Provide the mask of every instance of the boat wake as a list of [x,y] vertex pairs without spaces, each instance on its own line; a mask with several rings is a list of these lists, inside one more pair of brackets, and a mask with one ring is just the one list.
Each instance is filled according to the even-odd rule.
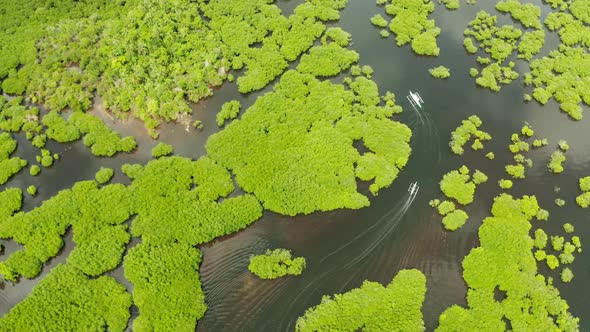
[[[387,241],[384,241],[394,232],[417,196],[418,192],[418,186],[415,181],[410,187],[402,200],[388,209],[389,210],[372,225],[364,230],[349,241],[334,250],[324,257],[319,263],[320,266],[331,265],[331,268],[318,275],[304,286],[295,298],[291,302],[289,308],[283,312],[292,313],[295,306],[310,302],[310,297],[314,296],[318,289],[326,283],[326,279],[334,279],[334,276],[346,275],[348,278],[342,285],[340,292],[348,286],[353,280],[357,280],[360,273],[367,272],[357,267]],[[294,317],[289,317],[285,330],[293,330],[295,321]],[[370,243],[370,245],[364,247],[360,252],[357,248],[365,243]],[[350,254],[344,252],[348,250]]]

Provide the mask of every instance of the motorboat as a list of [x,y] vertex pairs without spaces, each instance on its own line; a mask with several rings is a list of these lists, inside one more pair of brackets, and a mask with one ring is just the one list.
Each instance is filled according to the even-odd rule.
[[416,180],[416,182],[414,182],[409,186],[408,191],[409,192],[411,196],[415,196],[417,193],[419,189],[419,187]]
[[416,92],[412,92],[410,89],[408,97],[406,96],[408,100],[412,105],[415,108],[420,107],[418,108],[422,108],[422,104],[424,104],[424,102],[420,95]]

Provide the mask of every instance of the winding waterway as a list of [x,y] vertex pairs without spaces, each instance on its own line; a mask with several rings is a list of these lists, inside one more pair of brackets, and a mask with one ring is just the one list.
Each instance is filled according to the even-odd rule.
[[[442,311],[454,304],[465,305],[466,286],[461,276],[463,257],[478,244],[477,231],[482,221],[489,213],[493,197],[500,192],[496,180],[505,176],[503,166],[513,162],[507,147],[510,135],[520,129],[526,120],[539,136],[548,138],[550,146],[527,154],[535,162],[524,180],[515,181],[513,195],[536,194],[541,206],[551,212],[549,223],[542,226],[550,234],[560,234],[563,222],[572,222],[584,245],[590,238],[588,211],[579,208],[573,199],[579,194],[577,179],[590,174],[589,120],[570,121],[553,101],[542,107],[534,102],[526,104],[521,100],[525,89],[518,79],[497,94],[477,87],[468,75],[470,67],[475,66],[475,57],[467,55],[462,45],[462,32],[478,10],[485,9],[499,16],[501,23],[509,23],[509,17],[496,13],[491,2],[480,1],[475,7],[462,4],[459,11],[448,11],[439,4],[433,16],[442,32],[437,41],[442,51],[438,58],[416,57],[408,46],[397,48],[392,37],[383,40],[369,21],[370,17],[384,10],[370,1],[352,0],[342,14],[342,19],[336,24],[352,34],[353,47],[361,56],[361,64],[371,65],[375,70],[373,77],[383,92],[392,90],[405,111],[396,118],[413,129],[412,157],[392,186],[371,199],[371,207],[359,210],[341,210],[290,218],[267,211],[257,223],[245,230],[202,246],[204,257],[200,272],[208,306],[206,314],[198,323],[197,331],[293,331],[296,319],[308,308],[319,303],[323,295],[341,293],[360,286],[364,279],[388,284],[400,269],[419,268],[426,276],[428,289],[423,309],[427,330],[433,330]],[[62,189],[69,188],[77,181],[93,178],[100,166],[118,168],[125,163],[146,163],[150,158],[150,150],[156,143],[147,136],[140,122],[129,121],[112,125],[125,135],[135,135],[140,146],[137,152],[108,159],[93,157],[81,142],[70,144],[49,144],[49,149],[63,155],[56,168],[44,169],[40,176],[32,178],[24,171],[9,182],[9,186],[37,185],[40,194],[34,198],[26,197],[23,210],[29,210]],[[465,208],[470,217],[465,226],[455,232],[446,232],[441,225],[441,219],[427,203],[430,199],[440,197],[438,182],[444,173],[463,164],[481,170],[493,180],[478,187],[475,202]],[[194,118],[204,121],[204,130],[187,132],[179,125],[165,124],[159,140],[174,145],[177,154],[194,158],[204,155],[206,138],[219,130],[215,122],[215,113],[225,101],[238,98],[246,109],[262,92],[245,96],[239,94],[234,84],[225,84],[213,97],[194,106]],[[581,330],[590,330],[590,255],[585,252],[578,254],[571,268],[575,276],[570,284],[560,283],[558,270],[551,272],[541,267],[540,272],[557,279],[555,284],[569,304],[574,315],[581,318]],[[247,270],[249,256],[279,246],[307,259],[307,268],[301,276],[262,281]],[[483,121],[483,130],[492,134],[493,140],[485,144],[485,151],[494,151],[497,159],[490,161],[468,147],[463,157],[452,155],[448,147],[449,133],[470,114],[477,114]],[[31,281],[23,279],[18,285],[7,285],[0,292],[0,314],[6,312],[30,293],[31,288],[58,262],[63,261],[73,246],[69,234],[63,254],[49,262],[41,276]],[[559,139],[566,139],[570,145],[563,175],[553,176],[545,169],[549,157]],[[425,111],[415,112],[404,98],[408,90],[419,91],[425,102]],[[451,69],[452,76],[446,80],[434,80],[426,69],[443,64]],[[33,161],[35,152],[19,135],[18,155]],[[122,268],[110,272],[131,291],[133,287],[123,279]],[[415,198],[406,189],[416,180],[421,188]],[[550,34],[543,53],[556,46],[556,39]],[[13,243],[4,241],[6,255],[19,247]],[[527,63],[516,61],[519,72],[527,72]],[[560,209],[554,202],[558,196],[568,203]],[[98,101],[96,113],[109,123]],[[127,183],[122,173],[117,171],[114,181]],[[295,2],[280,3],[288,12]],[[368,185],[359,182],[359,188],[368,194]],[[553,192],[555,186],[562,188],[558,193]]]

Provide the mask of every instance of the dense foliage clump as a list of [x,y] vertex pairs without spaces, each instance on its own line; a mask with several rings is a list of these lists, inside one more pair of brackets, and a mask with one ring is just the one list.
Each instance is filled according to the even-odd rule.
[[70,264],[57,266],[37,285],[26,299],[19,303],[0,319],[0,330],[7,331],[41,331],[96,330],[124,331],[130,316],[131,298],[123,286],[110,276],[102,276],[98,278],[90,278]]
[[[440,182],[440,188],[447,198],[452,198],[462,205],[467,205],[471,203],[474,197],[476,186],[486,182],[488,179],[487,175],[476,169],[470,177],[469,170],[466,166],[462,166],[460,169],[451,171],[445,174]],[[468,218],[467,212],[457,208],[452,201],[444,201],[440,204],[438,200],[432,200],[430,205],[437,208],[439,214],[444,216],[442,222],[446,230],[454,231],[463,226]]]
[[446,78],[450,77],[451,74],[449,69],[447,67],[441,66],[440,66],[433,68],[429,69],[430,75],[436,78]]
[[33,185],[31,185],[27,187],[27,194],[28,192],[31,196],[35,196],[37,193],[37,187]]
[[8,188],[0,192],[0,220],[4,220],[5,218],[10,217],[13,213],[18,211],[21,209],[23,196],[21,188]]
[[380,14],[375,14],[370,20],[372,24],[378,27],[383,28],[387,27],[388,25],[388,23],[386,19]]
[[[511,60],[507,65],[503,64],[514,52],[518,50],[518,58],[529,60],[540,51],[544,43],[544,33],[539,19],[541,10],[537,6],[530,4],[522,4],[516,0],[499,1],[496,7],[499,11],[509,12],[515,20],[519,20],[526,28],[531,27],[536,30],[523,32],[511,25],[505,25],[500,27],[496,25],[496,17],[484,11],[478,12],[476,18],[470,22],[464,33],[465,37],[464,46],[469,53],[475,53],[482,48],[488,57],[478,56],[478,62],[486,66],[479,72],[480,76],[476,78],[476,84],[494,91],[500,91],[502,85],[509,84],[520,75],[513,69],[515,65]],[[473,71],[469,74],[473,77],[478,76],[478,71]]]
[[456,209],[448,214],[443,218],[442,222],[446,230],[452,231],[456,230],[464,225],[468,218],[468,217],[467,213],[462,210],[458,209]]
[[465,172],[461,170],[453,170],[444,175],[440,183],[440,188],[443,193],[448,197],[456,199],[459,203],[463,205],[470,204],[473,200],[476,185],[470,181],[469,171]]
[[235,119],[238,115],[241,109],[241,105],[239,101],[233,100],[223,104],[221,110],[217,113],[216,118],[217,125],[220,127],[223,126],[226,121],[229,120]]
[[159,142],[153,149],[152,147],[151,153],[153,158],[159,158],[163,156],[167,156],[173,153],[174,149],[172,145],[161,142]]
[[297,68],[299,72],[312,75],[316,77],[328,77],[337,75],[341,72],[349,69],[353,64],[357,63],[360,57],[357,52],[346,48],[350,41],[350,35],[348,33],[342,42],[331,42],[327,43],[324,39],[321,45],[312,47],[307,54],[303,55]]
[[290,251],[286,249],[277,249],[273,250],[267,250],[264,254],[251,256],[248,268],[251,272],[262,279],[274,279],[288,275],[300,275],[303,271],[305,269],[306,261],[304,257],[299,257],[293,258]]
[[281,15],[280,9],[275,5],[263,0],[253,0],[245,2],[240,0],[233,0],[229,2],[212,1],[201,6],[205,16],[210,19],[209,27],[218,34],[219,38],[229,50],[232,69],[239,69],[246,67],[245,73],[237,79],[239,91],[245,93],[261,89],[274,79],[282,74],[288,66],[288,62],[296,60],[299,56],[310,48],[326,29],[325,22],[339,19],[339,10],[343,9],[347,2],[339,0],[307,1],[296,7],[293,14],[287,18]]
[[97,156],[105,156],[109,157],[118,152],[131,152],[137,147],[137,143],[132,136],[121,137],[119,133],[115,132],[105,125],[103,121],[96,117],[85,113],[78,112],[71,115],[68,121],[72,123],[84,136],[83,141],[84,145],[91,148],[91,152]]
[[525,84],[534,86],[533,96],[539,103],[544,104],[552,97],[560,104],[560,109],[565,112],[573,119],[578,120],[582,119],[582,109],[579,103],[583,102],[587,105],[590,105],[590,84],[589,86],[590,70],[588,64],[590,61],[590,55],[582,47],[572,47],[561,45],[558,50],[551,51],[548,56],[532,61],[530,65],[531,72],[525,76]]
[[486,132],[482,131],[478,129],[482,124],[481,119],[475,115],[471,115],[467,120],[463,120],[461,125],[456,128],[451,134],[451,142],[448,144],[451,148],[452,152],[458,155],[462,155],[464,151],[463,147],[472,137],[479,142],[474,150],[478,150],[484,147],[483,146],[482,141],[487,141],[491,139],[491,135]]
[[[389,29],[395,34],[397,46],[401,46],[410,42],[413,51],[419,55],[438,56],[440,52],[436,39],[440,32],[440,28],[436,27],[434,20],[429,20],[428,17],[434,10],[434,3],[430,0],[404,0],[400,1],[392,1],[384,7],[387,14],[394,17],[389,24]],[[383,23],[379,20],[378,23]]]
[[[324,22],[338,19],[338,12],[347,2],[338,0],[308,1],[298,6],[292,15],[285,17],[276,5],[263,0],[219,2],[197,2],[186,0],[159,2],[144,0],[108,2],[94,0],[84,4],[55,6],[48,10],[34,12],[34,8],[45,8],[40,4],[32,4],[26,9],[14,4],[1,15],[2,19],[13,26],[3,28],[0,38],[7,47],[0,53],[2,89],[11,94],[26,95],[30,101],[44,104],[50,110],[70,109],[77,112],[89,110],[95,93],[100,97],[106,109],[122,119],[131,115],[144,122],[152,137],[157,137],[156,129],[161,121],[187,121],[190,110],[187,101],[197,102],[213,94],[215,88],[231,77],[230,70],[247,69],[237,80],[239,90],[244,93],[261,89],[278,76],[295,60],[310,47],[326,29]],[[12,11],[22,11],[25,16],[15,15],[23,21],[14,21]],[[12,34],[18,26],[29,34]]]
[[440,3],[444,4],[447,9],[454,10],[459,8],[460,7],[460,3],[459,0],[439,0],[439,4]]
[[[568,304],[561,298],[557,289],[541,275],[537,271],[537,263],[532,251],[534,242],[529,235],[531,225],[529,221],[537,212],[539,208],[535,197],[524,196],[520,199],[515,199],[508,195],[503,194],[495,198],[492,208],[492,216],[484,219],[479,231],[480,246],[472,250],[463,261],[463,277],[469,288],[467,295],[467,308],[453,305],[440,315],[438,331],[475,331],[484,326],[492,330],[505,330],[507,321],[513,329],[525,329],[534,326],[535,330],[547,331],[551,330],[572,331],[578,330],[578,319],[571,315]],[[500,301],[495,298],[495,294],[499,289],[506,297]]]
[[[262,202],[265,208],[287,215],[333,210],[339,208],[360,208],[369,205],[368,199],[357,191],[356,178],[366,181],[373,181],[369,188],[374,195],[394,181],[400,169],[405,166],[411,151],[409,144],[411,132],[408,127],[389,118],[400,110],[392,93],[380,98],[377,85],[363,75],[347,79],[345,85],[332,83],[328,80],[320,80],[310,74],[299,72],[301,63],[297,70],[288,70],[271,92],[261,97],[238,119],[229,124],[222,132],[212,135],[206,145],[210,157],[236,174],[236,182],[247,192],[254,193]],[[361,141],[368,151],[361,154],[353,145],[353,141]],[[332,42],[317,48],[329,47],[337,42]]]
[[42,116],[38,108],[25,106],[22,97],[14,98],[8,101],[0,95],[0,129],[9,132],[24,132],[31,145],[39,149],[43,154],[45,168],[51,166],[53,160],[44,148],[49,139],[62,143],[74,142],[84,136],[85,145],[90,146],[93,153],[98,156],[111,156],[118,152],[131,152],[137,146],[134,137],[121,138],[119,134],[113,131],[94,115],[78,112],[71,114],[67,120],[63,115],[56,111],[51,111]]
[[566,282],[570,282],[573,278],[573,272],[567,267],[563,269],[560,275],[562,281],[568,283]]
[[510,180],[506,179],[500,179],[498,182],[499,187],[502,189],[508,189],[512,188],[513,184],[514,183]]
[[111,179],[114,174],[114,169],[110,168],[101,167],[99,171],[95,174],[95,178],[98,183],[103,184],[104,184],[111,180]]
[[426,291],[426,278],[419,270],[400,270],[390,284],[385,287],[375,282],[365,281],[361,287],[333,297],[325,296],[320,304],[307,310],[304,315],[298,318],[295,330],[299,332],[314,331],[354,331],[362,329],[364,331],[425,331],[421,310]]
[[588,177],[581,178],[579,181],[579,186],[582,192],[583,193],[576,197],[576,202],[580,207],[585,208],[589,206],[590,204],[590,176],[586,176]]
[[529,28],[542,29],[541,22],[540,23],[541,8],[531,3],[522,4],[519,0],[502,0],[497,3],[495,7],[498,11],[510,13],[513,18],[521,23],[524,27]]
[[38,175],[41,171],[41,169],[39,165],[32,165],[30,168],[30,175],[34,176]]
[[[235,189],[230,174],[222,167],[205,157],[195,161],[178,157],[162,157],[143,166],[124,166],[133,181],[128,187],[119,184],[100,186],[96,181],[77,182],[72,189],[62,191],[38,207],[27,212],[13,213],[20,208],[21,191],[3,191],[1,213],[6,213],[0,225],[0,238],[11,238],[23,246],[0,263],[0,274],[4,280],[16,281],[20,276],[32,278],[39,274],[44,263],[59,253],[63,245],[62,235],[71,227],[75,246],[65,265],[83,276],[98,276],[119,266],[131,237],[125,222],[134,214],[135,218],[131,224],[131,235],[142,238],[142,243],[131,250],[125,258],[125,274],[134,285],[133,298],[141,313],[134,323],[134,329],[171,329],[193,327],[205,311],[204,296],[198,282],[198,268],[200,253],[194,246],[242,229],[260,217],[262,209],[257,199],[249,194],[226,198]],[[19,321],[26,317],[40,320],[42,311],[22,311],[14,309],[6,317]],[[128,304],[124,314],[112,312],[114,320],[123,319],[123,329],[129,315]],[[89,303],[102,303],[93,300],[87,292],[83,300]],[[59,306],[64,299],[59,298],[52,307]]]
[[521,179],[525,178],[525,169],[523,165],[521,164],[517,164],[515,165],[506,165],[505,168],[506,173],[512,177],[514,179]]
[[557,174],[563,172],[564,168],[563,168],[562,164],[566,159],[565,155],[562,151],[558,150],[556,150],[551,154],[550,159],[550,160],[547,166],[550,171],[555,174]]
[[0,135],[0,185],[5,184],[11,177],[17,173],[29,163],[27,161],[18,157],[14,157],[10,158],[10,155],[15,151],[17,146],[17,142],[13,139],[10,133],[2,132]]
[[448,201],[446,200],[442,202],[441,202],[438,204],[434,205],[434,203],[431,204],[432,207],[436,206],[437,208],[438,213],[442,216],[444,216],[453,211],[456,209],[455,205],[452,201]]
[[196,321],[203,316],[207,308],[201,286],[198,271],[202,256],[199,250],[185,243],[140,244],[131,249],[126,257],[124,262],[125,276],[134,286],[133,298],[141,313],[133,322],[133,329],[139,331],[175,330],[180,331],[194,330]]

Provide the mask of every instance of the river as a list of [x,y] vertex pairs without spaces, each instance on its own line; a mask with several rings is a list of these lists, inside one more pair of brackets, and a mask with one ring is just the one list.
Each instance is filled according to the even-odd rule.
[[[549,138],[550,146],[527,153],[534,163],[525,180],[516,180],[512,195],[536,194],[541,206],[552,213],[548,223],[533,222],[533,230],[540,225],[550,234],[563,234],[562,223],[573,223],[583,243],[590,238],[589,212],[578,207],[573,199],[579,194],[577,179],[590,174],[589,120],[571,121],[552,100],[545,106],[521,101],[525,89],[520,78],[497,93],[477,87],[468,75],[470,67],[475,67],[475,57],[467,55],[462,45],[463,31],[478,10],[485,9],[498,15],[501,23],[510,23],[509,17],[493,11],[493,3],[481,1],[474,7],[462,2],[459,11],[448,11],[438,4],[433,16],[442,32],[438,39],[442,54],[436,58],[414,56],[409,46],[396,47],[393,37],[383,39],[369,21],[370,16],[384,11],[372,1],[352,0],[343,12],[341,20],[336,24],[352,34],[353,47],[361,56],[361,64],[371,65],[375,70],[373,77],[383,92],[392,90],[405,111],[395,119],[410,125],[413,131],[413,156],[392,186],[371,199],[371,206],[360,210],[344,210],[293,217],[286,217],[267,211],[260,220],[246,230],[202,246],[204,257],[200,272],[208,306],[207,314],[198,322],[197,331],[293,331],[296,319],[308,308],[319,303],[323,295],[341,293],[360,286],[364,279],[388,284],[400,269],[419,268],[426,276],[428,289],[423,309],[427,331],[434,330],[441,312],[453,304],[465,305],[466,286],[462,278],[461,262],[471,249],[478,246],[477,232],[483,218],[488,217],[493,197],[501,192],[495,181],[505,176],[503,166],[513,162],[507,147],[512,133],[519,131],[525,121],[531,124],[537,136]],[[139,146],[138,152],[109,159],[93,157],[81,142],[70,144],[49,144],[49,150],[63,154],[57,166],[32,179],[25,169],[7,185],[24,187],[33,184],[39,186],[39,196],[25,199],[24,210],[28,210],[77,181],[92,178],[101,165],[118,169],[124,163],[146,163],[150,158],[150,149],[155,145],[136,120],[112,125],[124,134],[137,136]],[[444,231],[440,217],[427,203],[431,198],[442,198],[437,184],[443,174],[464,164],[487,173],[491,180],[477,188],[475,202],[464,209],[471,216],[464,227],[454,232]],[[206,138],[219,130],[215,122],[215,113],[225,101],[238,98],[246,108],[263,92],[243,96],[238,93],[234,83],[221,87],[213,97],[194,106],[194,118],[204,121],[204,130],[187,132],[179,125],[165,124],[159,140],[173,145],[177,154],[194,158],[203,155]],[[576,277],[567,285],[559,281],[559,269],[552,272],[541,266],[540,272],[556,279],[555,284],[569,304],[574,315],[581,318],[581,330],[590,330],[590,287],[586,282],[590,276],[590,255],[583,251],[570,266]],[[286,248],[307,259],[307,268],[301,276],[281,278],[273,281],[258,279],[247,270],[249,255],[263,253],[268,248]],[[448,145],[451,131],[472,113],[477,115],[484,121],[481,129],[492,134],[493,140],[485,143],[484,153],[466,148],[462,157],[452,155]],[[39,278],[0,289],[0,313],[6,312],[28,294],[30,290],[57,262],[63,261],[74,245],[68,240],[62,255],[52,260]],[[551,175],[545,166],[559,139],[566,139],[570,145],[563,175]],[[404,98],[408,90],[418,91],[425,102],[425,110],[418,115]],[[451,69],[452,76],[446,80],[432,79],[427,68],[444,65]],[[34,161],[34,150],[26,143],[20,144],[16,154]],[[546,53],[557,45],[557,39],[551,34],[542,53]],[[413,199],[406,190],[416,180],[421,188]],[[110,273],[132,290],[119,268]],[[529,68],[525,62],[515,60],[517,71],[524,73]],[[295,1],[279,2],[286,11],[292,10]],[[9,254],[18,246],[10,241],[3,241]],[[492,150],[497,158],[491,162],[482,156]],[[559,209],[554,202],[558,196],[568,203]],[[128,183],[121,172],[117,172],[114,181]],[[98,102],[95,112],[109,123]],[[368,193],[368,184],[359,182],[359,189]],[[558,193],[553,192],[555,186],[562,188]]]

